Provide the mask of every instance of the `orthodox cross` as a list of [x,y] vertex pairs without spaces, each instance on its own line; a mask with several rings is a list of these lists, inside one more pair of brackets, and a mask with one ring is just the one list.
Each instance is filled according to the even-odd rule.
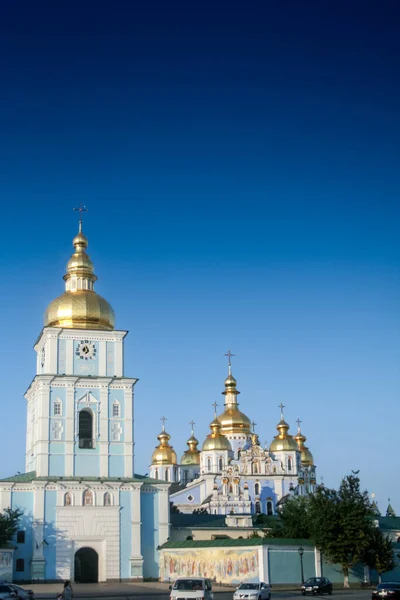
[[217,417],[217,407],[218,405],[215,401],[212,405],[214,408],[214,416]]
[[296,422],[298,426],[298,431],[300,434],[300,425],[302,422],[299,417],[296,421]]
[[228,371],[230,375],[231,373],[231,357],[235,356],[237,355],[232,354],[229,348],[228,351],[225,355],[223,355],[228,357]]
[[254,420],[252,423],[253,432],[255,432],[255,427],[257,424]]
[[82,213],[87,212],[88,212],[88,209],[81,203],[79,207],[76,207],[72,209],[75,211],[79,211],[80,215],[79,216],[79,232],[83,231],[82,230]]
[[284,418],[283,412],[283,408],[285,408],[285,404],[284,406],[282,402],[281,403],[279,406],[279,407],[281,410],[281,420],[285,419]]
[[162,431],[165,431],[165,421],[168,420],[164,417],[162,417],[161,420],[163,424],[162,427]]
[[193,436],[194,433],[194,428],[195,422],[192,420],[189,424],[191,425],[191,430]]

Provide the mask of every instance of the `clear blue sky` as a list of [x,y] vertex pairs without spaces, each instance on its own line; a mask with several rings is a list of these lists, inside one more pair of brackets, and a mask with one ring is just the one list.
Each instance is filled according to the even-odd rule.
[[201,443],[207,433],[214,400],[222,402],[226,349],[232,348],[242,410],[257,422],[261,440],[272,441],[282,401],[293,433],[298,416],[325,484],[335,486],[350,469],[361,469],[362,484],[375,494],[383,510],[389,497],[400,514],[398,427],[400,418],[399,147],[400,134],[399,11],[397,2],[318,1],[190,2],[38,2],[2,2],[0,9],[0,176],[2,200],[2,264],[1,435],[3,451],[0,477],[24,470],[25,424],[25,391],[34,375],[35,359],[32,347],[41,330],[44,307],[64,289],[62,279],[77,224],[71,207],[82,202],[91,209],[84,226],[99,279],[97,289],[115,308],[118,328],[130,330],[126,343],[126,374],[140,379],[136,389],[136,471],[146,473],[163,415],[179,456],[183,453],[192,417]]

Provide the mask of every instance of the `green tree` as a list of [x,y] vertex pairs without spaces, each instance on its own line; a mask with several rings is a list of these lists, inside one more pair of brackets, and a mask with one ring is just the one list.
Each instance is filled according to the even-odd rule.
[[18,529],[20,519],[23,514],[22,510],[16,509],[6,508],[0,515],[0,548],[2,547],[12,540]]
[[203,507],[204,508],[199,508],[194,510],[192,514],[200,515],[203,514],[208,514],[208,513],[207,509]]
[[177,506],[172,502],[170,502],[170,513],[173,514],[180,514],[181,512]]
[[318,548],[329,562],[340,564],[344,575],[344,587],[349,587],[348,579],[350,568],[356,563],[361,561],[368,544],[371,526],[369,517],[371,513],[371,506],[367,492],[360,489],[360,481],[356,473],[343,478],[338,491],[322,487],[318,488],[314,494],[309,496],[309,503],[311,522],[311,536]]
[[268,533],[268,536],[272,537],[289,538],[308,539],[312,536],[312,532],[310,510],[310,497],[300,496],[290,497],[279,509],[279,517],[273,520],[271,529]]
[[362,560],[368,567],[377,571],[379,578],[379,584],[381,581],[381,577],[382,573],[390,571],[394,569],[396,565],[392,542],[388,536],[384,535],[378,527],[371,527],[368,536],[368,545],[363,553]]

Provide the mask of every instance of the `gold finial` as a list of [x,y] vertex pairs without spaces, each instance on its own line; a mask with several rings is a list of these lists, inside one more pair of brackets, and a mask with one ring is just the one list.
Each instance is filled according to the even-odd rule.
[[82,213],[84,212],[88,212],[88,210],[86,206],[85,206],[81,203],[79,207],[77,207],[73,208],[73,211],[79,211],[80,215],[79,222],[79,233],[82,233]]
[[223,355],[228,357],[228,374],[231,375],[231,357],[236,356],[236,355],[231,353],[230,349],[228,349],[228,352]]
[[160,420],[162,421],[162,431],[165,432],[165,421],[168,420],[164,417],[163,416]]

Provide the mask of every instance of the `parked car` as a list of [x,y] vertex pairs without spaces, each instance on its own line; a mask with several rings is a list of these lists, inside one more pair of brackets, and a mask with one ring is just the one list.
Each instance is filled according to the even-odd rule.
[[252,600],[270,600],[271,596],[271,590],[269,585],[263,582],[257,583],[241,583],[234,593],[233,598],[235,600],[251,599]]
[[317,594],[321,594],[325,593],[332,594],[332,583],[327,578],[323,577],[311,577],[305,581],[302,585],[301,591],[302,595],[306,595],[308,593]]
[[372,591],[372,600],[382,599],[386,599],[395,600],[400,599],[400,582],[386,582],[377,585],[376,589]]
[[11,587],[7,584],[0,584],[0,600],[5,600],[14,599],[14,600],[18,598],[17,593],[11,589]]
[[213,600],[212,583],[210,579],[208,579],[197,577],[179,577],[170,588],[170,600],[188,600],[190,599]]
[[22,588],[22,587],[15,584],[9,583],[11,584],[7,584],[11,589],[17,593],[17,597],[21,600],[34,600],[34,594],[33,590]]

